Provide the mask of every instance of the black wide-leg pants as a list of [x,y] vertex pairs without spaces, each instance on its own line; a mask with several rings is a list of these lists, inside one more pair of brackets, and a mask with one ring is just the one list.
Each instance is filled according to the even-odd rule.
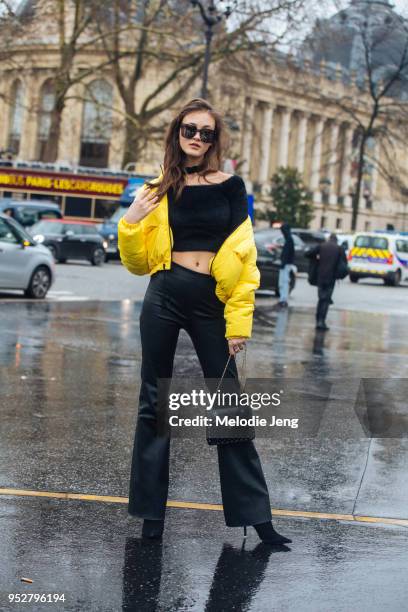
[[[168,492],[170,437],[156,432],[158,379],[172,377],[174,356],[180,329],[185,329],[192,339],[205,378],[220,379],[228,359],[228,344],[225,334],[224,304],[215,295],[215,279],[209,275],[193,271],[172,262],[171,269],[157,272],[152,276],[144,299],[140,320],[142,351],[141,386],[139,400],[139,409],[132,458],[128,513],[146,519],[164,519]],[[271,520],[270,498],[259,458],[253,442],[249,441],[217,446],[222,499],[226,525],[231,526],[253,525]],[[231,358],[225,378],[238,378],[235,359]]]

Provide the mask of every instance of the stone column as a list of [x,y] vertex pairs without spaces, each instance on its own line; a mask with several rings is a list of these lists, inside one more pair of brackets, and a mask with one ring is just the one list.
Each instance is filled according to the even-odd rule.
[[262,128],[261,131],[261,155],[259,171],[258,180],[261,185],[268,180],[270,157],[272,130],[274,107],[269,103],[267,103],[264,108]]
[[80,99],[85,97],[83,85],[77,84],[72,90],[72,98],[67,100],[62,116],[61,125],[61,132],[58,149],[58,163],[68,163],[74,165],[79,164],[81,147],[81,134],[84,102]]
[[6,149],[8,144],[8,131],[9,127],[10,107],[6,101],[8,92],[10,88],[10,85],[8,81],[2,80],[0,87],[1,87],[0,94],[0,115],[3,119],[0,123],[0,149]]
[[20,146],[18,157],[23,160],[34,160],[36,147],[38,108],[38,84],[33,76],[29,76],[24,83],[24,100],[23,98],[24,108]]
[[243,122],[244,130],[242,142],[242,156],[243,160],[242,169],[242,177],[246,183],[247,189],[252,191],[252,184],[250,180],[251,161],[252,143],[254,127],[253,123],[255,106],[253,99],[247,97],[244,115],[244,120]]
[[331,183],[330,186],[330,204],[337,204],[336,189],[336,171],[338,159],[337,149],[338,145],[339,126],[334,120],[331,125],[330,150],[328,177]]
[[317,202],[321,202],[320,179],[321,156],[322,150],[322,142],[325,119],[320,117],[319,117],[316,123],[312,156],[311,174],[310,181],[310,188],[313,193],[314,191],[314,200]]
[[349,207],[351,206],[351,196],[349,195],[351,180],[351,159],[352,149],[353,127],[347,126],[345,133],[345,142],[344,146],[343,159],[341,179],[341,187],[340,191],[344,202],[344,206]]
[[289,141],[290,120],[292,111],[289,109],[284,109],[282,113],[282,118],[280,136],[279,142],[278,159],[278,167],[286,167],[288,163]]
[[299,124],[297,144],[296,165],[299,173],[303,174],[305,166],[305,155],[306,149],[307,131],[309,114],[303,112],[300,117]]

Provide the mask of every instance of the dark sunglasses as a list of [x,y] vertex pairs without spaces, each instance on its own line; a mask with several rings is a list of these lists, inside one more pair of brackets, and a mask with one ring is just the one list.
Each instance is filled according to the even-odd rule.
[[196,125],[190,124],[181,124],[180,128],[183,137],[188,139],[192,139],[198,131],[200,136],[200,140],[205,143],[213,143],[216,138],[216,131],[211,129],[206,128],[198,129]]

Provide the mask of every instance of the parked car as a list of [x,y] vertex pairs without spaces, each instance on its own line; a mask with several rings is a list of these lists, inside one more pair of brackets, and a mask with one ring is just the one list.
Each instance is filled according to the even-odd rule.
[[408,280],[408,239],[407,237],[397,233],[392,234],[386,233],[381,234],[377,232],[360,232],[356,234],[353,245],[348,254],[349,278],[352,283],[357,283],[359,279],[368,278],[381,278],[385,285],[398,286],[400,282]]
[[303,228],[292,228],[292,235],[299,237],[303,241],[304,247],[303,251],[299,257],[297,264],[300,272],[308,272],[310,263],[310,260],[306,257],[306,253],[313,248],[318,245],[325,242],[327,239],[327,234],[322,231],[305,229]]
[[125,214],[129,207],[121,206],[113,213],[111,217],[106,219],[102,224],[98,224],[97,227],[98,231],[107,243],[106,254],[106,259],[119,258],[118,241],[118,224],[121,217]]
[[[266,230],[259,230],[254,232],[256,246],[257,248],[257,265],[260,271],[261,278],[260,281],[260,289],[270,289],[274,291],[277,296],[279,296],[279,273],[281,262],[280,257],[282,245],[278,246],[275,241],[279,239],[278,233],[283,237],[279,230],[270,229]],[[297,267],[294,265],[290,275],[290,293],[295,288]]]
[[37,242],[46,246],[51,252],[55,260],[61,263],[65,263],[69,259],[87,259],[94,265],[100,265],[105,261],[106,253],[107,243],[98,232],[97,226],[90,222],[61,220],[56,219],[52,220],[43,220],[36,224],[30,229],[30,233]]
[[43,200],[18,200],[10,198],[0,198],[0,212],[4,213],[18,221],[23,227],[29,227],[43,219],[58,219],[62,218],[62,214],[58,205],[54,202]]
[[26,296],[37,299],[44,298],[55,279],[55,263],[49,250],[41,244],[35,242],[22,226],[8,216],[0,213],[0,288],[4,290],[13,289],[23,290]]
[[[284,242],[284,238],[279,228],[269,228],[267,229],[262,229],[255,232],[257,243],[266,245],[268,251],[275,249],[277,249],[279,258],[283,247]],[[294,245],[295,249],[295,260],[294,262],[299,272],[306,272],[308,269],[308,260],[303,256],[306,249],[306,246],[302,240],[297,235],[293,234]]]

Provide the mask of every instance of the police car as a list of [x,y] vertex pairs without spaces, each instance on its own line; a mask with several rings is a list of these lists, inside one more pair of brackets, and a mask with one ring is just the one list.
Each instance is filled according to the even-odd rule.
[[352,247],[349,251],[348,256],[348,262],[350,273],[350,281],[355,283],[362,278],[382,278],[385,284],[395,286],[399,285],[401,281],[408,280],[408,235],[371,232],[363,232],[355,235]]

